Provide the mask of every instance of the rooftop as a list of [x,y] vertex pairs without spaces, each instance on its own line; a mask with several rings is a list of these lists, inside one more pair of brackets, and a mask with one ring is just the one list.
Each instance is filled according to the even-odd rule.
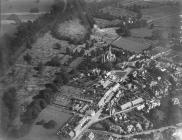
[[145,50],[149,49],[151,45],[151,43],[144,40],[137,39],[127,38],[128,39],[124,38],[121,37],[119,38],[112,43],[112,46],[117,48],[126,50],[130,52],[140,53]]

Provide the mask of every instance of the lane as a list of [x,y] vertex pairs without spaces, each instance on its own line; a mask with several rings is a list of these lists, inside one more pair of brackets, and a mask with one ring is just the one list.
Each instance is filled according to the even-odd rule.
[[[108,90],[98,103],[99,110],[93,115],[89,117],[87,115],[82,118],[83,121],[84,119],[84,123],[85,122],[89,121],[88,122],[85,126],[81,126],[84,124],[79,124],[76,128],[76,129],[77,133],[76,131],[74,138],[73,136],[72,140],[77,140],[81,138],[81,137],[90,126],[99,121],[101,120],[99,119],[103,110],[105,106],[111,99],[111,98],[115,95],[111,93],[115,93],[121,85],[118,83],[116,84]],[[126,68],[126,73],[120,80],[120,81],[124,81],[127,77],[128,74],[132,72],[132,70],[133,69],[129,68],[127,70]],[[103,101],[103,102],[101,105],[100,102]]]
[[87,129],[86,133],[87,132],[93,132],[105,135],[109,135],[119,138],[130,138],[134,136],[140,135],[149,134],[157,132],[161,132],[168,129],[173,128],[175,129],[182,126],[182,123],[177,123],[179,124],[163,127],[162,127],[158,129],[154,129],[141,132],[131,134],[125,135],[118,134],[111,132],[99,130]]

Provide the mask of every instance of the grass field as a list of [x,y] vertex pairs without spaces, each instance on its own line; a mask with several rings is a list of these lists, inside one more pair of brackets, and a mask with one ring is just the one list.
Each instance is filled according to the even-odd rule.
[[54,106],[49,106],[40,113],[38,118],[36,119],[35,123],[39,121],[44,120],[47,122],[47,121],[52,120],[56,121],[57,124],[55,128],[53,129],[46,129],[39,125],[33,125],[29,133],[29,134],[24,137],[17,139],[20,140],[60,140],[56,134],[57,131],[71,116],[72,115],[62,112],[61,109]]
[[38,7],[40,11],[47,11],[54,2],[54,0],[40,0],[39,4],[38,2],[37,4],[36,0],[1,0],[1,7],[2,13],[12,13],[16,12],[14,13],[19,12],[29,12],[30,9],[36,7]]

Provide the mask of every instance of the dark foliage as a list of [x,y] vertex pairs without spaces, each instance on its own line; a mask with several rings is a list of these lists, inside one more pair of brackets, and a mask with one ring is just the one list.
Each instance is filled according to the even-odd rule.
[[48,122],[43,124],[43,127],[47,129],[51,129],[56,128],[54,127],[58,124],[53,120],[52,120],[48,121]]
[[43,125],[45,122],[45,120],[41,120],[41,121],[36,122],[36,125]]
[[52,59],[45,64],[46,66],[59,67],[61,66],[60,61],[61,60],[57,57],[53,57]]
[[56,43],[54,45],[54,49],[60,50],[62,46],[60,45],[62,44]]
[[36,73],[40,75],[42,73],[44,65],[42,65],[44,64],[40,62],[35,68],[34,66],[34,70],[35,70],[38,72]]
[[8,109],[9,114],[8,118],[9,116],[9,119],[12,119],[16,116],[14,116],[16,113],[16,94],[17,96],[16,89],[14,87],[10,87],[12,88],[6,89],[8,90],[4,92],[2,99],[3,102]]
[[27,63],[27,64],[31,64],[32,60],[32,58],[28,53],[23,57],[24,59]]
[[31,43],[27,41],[26,46],[27,49],[32,49],[32,47]]
[[54,79],[54,83],[59,84],[67,84],[69,80],[69,74],[66,72],[58,72],[60,73],[56,73],[56,78]]
[[127,25],[125,26],[120,26],[120,27],[117,31],[116,29],[117,34],[122,35],[120,36],[126,37],[130,36],[130,32]]

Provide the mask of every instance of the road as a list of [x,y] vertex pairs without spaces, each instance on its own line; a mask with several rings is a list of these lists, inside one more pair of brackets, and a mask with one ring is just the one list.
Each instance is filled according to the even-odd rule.
[[[102,119],[99,119],[99,117],[100,117],[103,110],[106,104],[107,103],[108,103],[113,95],[114,94],[109,94],[106,99],[105,99],[103,104],[96,113],[88,118],[87,120],[89,120],[89,121],[85,126],[80,128],[79,131],[77,131],[75,136],[74,136],[72,140],[75,140],[80,139],[84,132],[93,124],[102,120]],[[126,74],[120,79],[124,81],[124,79],[126,79],[128,74],[132,72],[132,70],[133,69],[129,68],[125,71],[127,71]],[[117,86],[118,88],[120,84],[118,82],[117,84],[109,89],[109,90],[113,91],[110,93],[115,92],[116,89],[117,91]],[[111,116],[106,116],[108,117],[102,118],[104,119],[108,118]],[[118,113],[125,112],[123,111],[119,112],[116,113]],[[86,115],[85,118],[87,117]],[[102,101],[102,98],[101,99]]]
[[89,129],[85,131],[87,132],[93,132],[105,135],[110,135],[117,138],[130,138],[137,135],[144,135],[153,133],[157,132],[161,132],[170,128],[174,128],[175,129],[182,126],[182,123],[179,123],[179,124],[163,127],[162,127],[158,129],[149,130],[137,133],[136,133],[125,135],[118,134],[106,131],[97,130]]
[[101,108],[95,115],[90,118],[91,120],[87,123],[88,124],[83,127],[82,128],[79,132],[80,133],[76,134],[76,136],[71,140],[77,140],[81,138],[83,133],[93,124],[98,120],[101,114],[102,110]]
[[[84,133],[85,133],[92,124],[97,123],[111,117],[112,116],[108,116],[101,118],[99,118],[102,112],[102,109],[101,109],[92,117],[91,118],[91,119],[87,125],[81,129],[80,133],[73,138],[72,140],[76,140],[80,139],[83,134]],[[138,104],[137,106],[135,106],[131,108],[117,112],[114,114],[112,115],[122,114],[120,113],[128,112],[139,106]]]
[[[75,138],[74,136],[72,140],[76,140],[80,139],[85,132],[86,132],[89,127],[95,123],[96,123],[111,117],[111,115],[101,118],[99,118],[101,115],[103,109],[107,102],[109,102],[110,99],[112,99],[108,97],[107,99],[109,99],[103,103],[105,104],[94,114],[96,115],[90,116],[89,120],[88,118],[89,122],[83,127],[80,127],[79,132],[76,133]],[[137,106],[134,106],[128,109],[117,112],[112,115],[115,115],[120,114],[126,112],[128,112],[134,109],[140,105],[135,105]],[[119,80],[121,81],[123,81],[128,77],[126,76],[134,70],[132,68],[128,68],[127,70],[126,68],[126,74]],[[163,52],[153,56],[151,59],[155,59],[164,55],[165,54],[170,52],[170,50],[169,50],[165,52]],[[152,132],[154,130],[149,130],[151,131],[146,131],[146,133]],[[118,136],[118,134],[113,134],[118,137],[121,137],[121,135]],[[118,83],[115,85],[116,86]]]
[[[77,135],[73,138],[73,140],[77,140],[77,139],[81,138],[81,137],[86,130],[93,124],[106,119],[111,117],[111,115],[101,118],[99,118],[102,112],[102,110],[106,104],[106,102],[105,102],[102,108],[100,108],[98,112],[97,111],[95,115],[90,117],[90,121],[82,128],[81,129]],[[112,115],[114,115],[130,111],[139,106],[140,105],[137,105],[128,109],[117,112]],[[151,59],[155,59],[164,55],[165,54],[170,52],[170,50],[169,50],[165,52],[163,52],[153,56]],[[121,81],[124,81],[127,77],[128,74],[132,72],[133,69],[129,69],[131,68],[127,69],[127,71],[126,75],[124,75],[121,79]],[[151,130],[149,131],[143,132],[140,134],[144,133],[142,134],[146,133],[147,134],[155,131],[156,130]],[[112,134],[118,137],[121,137],[121,135],[116,134]],[[164,129],[162,128],[158,129],[160,130]],[[141,133],[137,133],[138,135]],[[131,134],[131,136],[133,135],[135,134]],[[109,133],[108,131],[107,134]],[[128,136],[130,136],[129,134]]]

